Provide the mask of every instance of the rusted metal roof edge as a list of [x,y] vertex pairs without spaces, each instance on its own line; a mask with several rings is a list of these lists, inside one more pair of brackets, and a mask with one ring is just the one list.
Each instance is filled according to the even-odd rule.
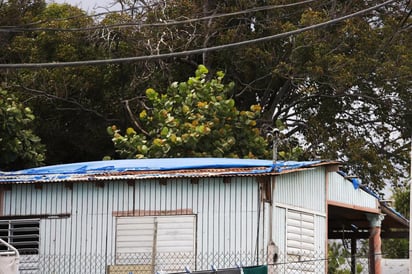
[[233,177],[248,177],[271,176],[275,176],[302,171],[315,168],[316,167],[330,165],[337,165],[341,162],[334,161],[330,162],[321,162],[302,167],[270,170],[266,167],[242,168],[199,169],[184,169],[180,170],[152,171],[147,170],[141,171],[111,172],[91,174],[48,174],[47,176],[41,175],[26,175],[12,176],[9,178],[4,178],[0,181],[0,185],[9,184],[27,184],[50,183],[83,182],[106,181],[138,180],[153,179],[168,179],[191,178]]

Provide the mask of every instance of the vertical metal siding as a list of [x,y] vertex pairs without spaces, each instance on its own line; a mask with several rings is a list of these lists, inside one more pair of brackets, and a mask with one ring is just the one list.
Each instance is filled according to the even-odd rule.
[[273,227],[272,236],[275,243],[281,253],[285,253],[286,251],[286,210],[285,208],[275,207],[274,211],[273,212]]
[[[274,207],[273,233],[273,238],[275,243],[278,248],[279,265],[277,267],[277,273],[324,273],[325,269],[325,260],[327,255],[326,244],[326,217],[315,214],[312,212],[298,211],[283,207]],[[306,260],[308,260],[306,264],[302,263]]]
[[325,171],[323,167],[318,167],[318,168],[284,175],[276,177],[275,190],[273,194],[274,196],[274,201],[278,203],[291,205],[320,212],[326,212],[326,198],[325,194],[326,190],[325,183]]
[[329,173],[328,199],[334,201],[362,207],[367,207],[375,209],[376,207],[377,199],[359,188],[355,190],[353,184],[348,180],[343,177],[337,173]]
[[197,215],[197,269],[209,268],[211,263],[219,267],[233,267],[234,261],[249,265],[257,262],[256,254],[266,248],[266,243],[258,247],[262,250],[256,250],[258,241],[262,242],[263,228],[263,214],[259,196],[259,186],[255,177],[232,178],[229,184],[221,178],[204,178],[195,183],[188,179],[178,179],[168,180],[164,186],[157,180],[146,180],[131,182],[108,181],[97,184],[93,183],[73,183],[72,189],[57,183],[44,184],[42,189],[36,189],[33,184],[14,184],[11,191],[6,191],[4,195],[3,215],[9,216],[24,215],[53,215],[69,213],[70,218],[48,219],[41,219],[40,253],[45,261],[40,263],[39,273],[105,273],[107,265],[115,265],[116,212],[138,216],[165,214],[169,211],[175,211],[174,214],[187,214],[188,209]]
[[34,184],[17,184],[12,186],[12,191],[7,191],[5,192],[3,208],[5,214],[10,215],[24,215],[47,214],[54,215],[52,214],[66,213],[71,211],[71,203],[67,202],[70,201],[71,193],[66,191],[64,186],[60,184],[46,184],[41,187],[43,188],[36,188]]
[[[273,228],[272,234],[275,242],[279,249],[279,259],[285,261],[293,261],[305,258],[298,255],[297,257],[292,254],[288,255],[288,249],[296,245],[296,250],[300,251],[305,250],[307,254],[306,258],[313,260],[317,267],[316,269],[310,263],[304,270],[301,263],[296,264],[282,265],[278,266],[278,271],[288,273],[296,271],[300,273],[316,273],[323,272],[325,268],[324,260],[327,256],[326,243],[326,183],[325,170],[322,166],[314,169],[293,173],[275,177],[273,193],[274,207],[272,224]],[[294,213],[304,217],[297,219],[293,226],[294,218],[288,218],[293,217]],[[299,239],[293,238],[298,235]]]

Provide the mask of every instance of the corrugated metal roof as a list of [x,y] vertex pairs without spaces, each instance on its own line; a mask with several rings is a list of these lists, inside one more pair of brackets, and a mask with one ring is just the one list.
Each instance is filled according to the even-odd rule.
[[270,174],[277,174],[294,171],[319,165],[336,164],[339,162],[315,161],[306,161],[302,162],[292,161],[279,161],[275,163],[269,160],[245,159],[217,158],[163,158],[161,159],[135,159],[102,161],[86,162],[57,165],[34,168],[11,172],[0,172],[0,183],[26,183],[59,182],[113,180],[144,179],[153,178],[207,177],[220,176],[248,176]]

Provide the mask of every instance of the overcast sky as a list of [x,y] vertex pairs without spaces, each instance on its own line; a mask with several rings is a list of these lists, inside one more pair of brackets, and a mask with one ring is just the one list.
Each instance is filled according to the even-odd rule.
[[[91,12],[95,10],[97,12],[102,12],[106,10],[104,8],[110,7],[114,1],[115,0],[89,0],[85,1],[77,0],[49,0],[46,2],[50,3],[54,2],[55,3],[67,3],[74,6],[77,6],[86,11],[90,13]],[[113,8],[110,8],[115,10],[120,9],[120,8],[119,4]]]

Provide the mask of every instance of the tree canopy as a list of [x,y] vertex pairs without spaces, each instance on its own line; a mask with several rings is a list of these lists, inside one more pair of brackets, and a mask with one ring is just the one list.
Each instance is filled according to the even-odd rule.
[[0,170],[21,169],[40,165],[43,163],[45,155],[45,149],[41,142],[40,138],[34,134],[32,130],[35,117],[30,108],[25,106],[12,94],[0,88]]
[[195,77],[191,77],[185,82],[173,82],[165,93],[159,93],[151,88],[147,89],[145,98],[136,98],[141,108],[138,118],[131,113],[132,119],[139,133],[132,128],[127,129],[126,134],[122,135],[116,126],[109,127],[108,132],[113,136],[113,140],[118,152],[122,158],[141,158],[146,157],[153,158],[176,157],[220,157],[243,158],[266,158],[268,153],[266,140],[260,135],[260,131],[256,126],[256,120],[259,116],[261,107],[257,105],[252,105],[249,111],[238,111],[235,105],[235,101],[228,96],[233,88],[233,82],[225,85],[222,82],[224,76],[223,72],[217,72],[217,76],[209,80],[206,79],[209,70],[201,64],[196,71]]
[[[161,101],[162,95],[172,99],[170,82],[184,83],[201,63],[214,74],[218,71],[224,71],[223,86],[232,81],[234,85],[227,94],[227,100],[233,100],[239,112],[249,111],[252,105],[260,105],[260,113],[255,125],[264,134],[265,129],[276,128],[280,129],[279,156],[288,159],[324,159],[343,160],[345,172],[361,177],[363,183],[380,191],[389,180],[395,185],[408,175],[408,149],[412,134],[412,97],[411,86],[412,64],[410,7],[405,3],[394,2],[384,5],[379,1],[282,1],[252,1],[248,0],[200,1],[120,1],[123,11],[90,16],[78,8],[67,5],[51,4],[39,1],[2,1],[0,7],[1,32],[0,37],[1,64],[103,60],[140,56],[156,56],[191,50],[221,48],[140,61],[111,63],[95,66],[90,64],[73,67],[1,70],[0,81],[7,90],[25,98],[30,107],[36,111],[38,132],[47,147],[47,163],[57,163],[99,159],[104,155],[113,154],[112,145],[104,129],[114,123],[121,129],[135,124],[135,117],[148,133],[151,125],[140,119],[142,104],[133,104],[136,98],[145,96],[147,87],[152,87]],[[145,135],[141,129],[134,127],[137,136]]]
[[[407,259],[409,256],[409,239],[384,239],[382,242],[382,250],[385,258],[403,258]],[[397,212],[399,212],[401,215],[410,220],[410,185],[405,188],[403,187],[395,187],[393,190],[393,194],[392,198],[394,202],[393,206]]]

